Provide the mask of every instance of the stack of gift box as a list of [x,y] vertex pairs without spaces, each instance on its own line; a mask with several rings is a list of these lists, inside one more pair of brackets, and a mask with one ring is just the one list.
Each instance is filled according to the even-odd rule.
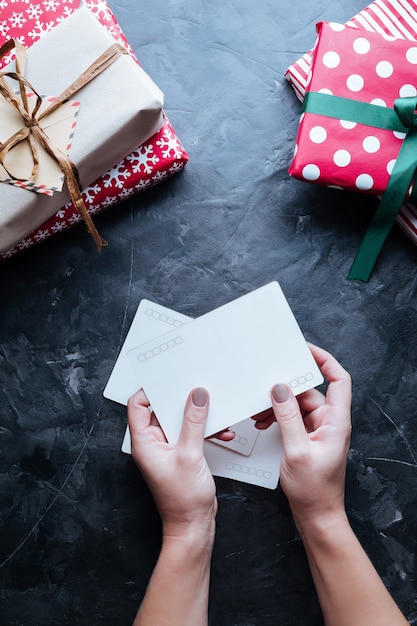
[[286,75],[303,105],[295,146],[294,155],[289,171],[292,176],[298,179],[323,185],[375,195],[382,198],[352,267],[349,277],[368,280],[379,253],[395,219],[415,243],[417,243],[417,208],[412,202],[417,190],[413,189],[417,160],[416,111],[417,101],[417,2],[404,0],[376,0],[346,24],[318,23],[315,47],[288,68]]
[[[181,171],[188,160],[188,156],[163,110],[163,94],[141,67],[105,0],[47,1],[4,0],[1,4],[0,25],[0,70],[4,73],[0,87],[0,180],[7,184],[2,185],[0,221],[0,259],[5,259],[83,220],[99,247],[105,244],[96,230],[91,216]],[[97,69],[97,59],[103,53],[110,55],[105,69]],[[73,86],[86,69],[92,76],[84,77],[85,84]],[[73,46],[74,37],[84,45]],[[62,102],[56,99],[64,93]],[[71,86],[71,95],[65,92]]]

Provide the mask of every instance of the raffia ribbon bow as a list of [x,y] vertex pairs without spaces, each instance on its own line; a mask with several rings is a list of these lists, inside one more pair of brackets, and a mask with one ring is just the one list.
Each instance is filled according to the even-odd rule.
[[[88,231],[93,238],[99,251],[108,243],[100,236],[88,212],[82,197],[78,171],[76,166],[67,155],[53,144],[39,122],[76,94],[83,87],[89,83],[106,69],[118,58],[123,54],[128,54],[125,48],[116,43],[111,46],[84,72],[66,89],[42,112],[38,114],[43,99],[24,76],[26,64],[27,51],[17,39],[9,39],[0,49],[0,60],[15,48],[16,60],[16,72],[0,72],[0,95],[13,106],[22,118],[23,127],[4,142],[0,144],[0,162],[11,179],[18,180],[5,166],[5,160],[8,153],[18,144],[23,141],[28,141],[33,161],[33,166],[31,175],[25,182],[32,180],[36,177],[39,167],[39,157],[35,138],[58,164],[64,175],[72,202],[84,221]],[[26,88],[36,95],[36,103],[31,113],[29,109]],[[18,82],[20,99],[16,95],[6,80],[6,77]]]

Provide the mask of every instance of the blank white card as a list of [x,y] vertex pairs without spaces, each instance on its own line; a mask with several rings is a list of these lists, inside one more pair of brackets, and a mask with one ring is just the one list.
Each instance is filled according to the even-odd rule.
[[137,376],[149,400],[168,441],[177,442],[183,418],[184,402],[191,389],[201,386],[206,388],[210,395],[210,407],[205,436],[210,436],[271,406],[269,393],[272,386],[280,381],[290,385],[296,395],[322,383],[323,377],[314,360],[292,312],[278,283],[272,282],[169,332],[131,350],[127,354]]

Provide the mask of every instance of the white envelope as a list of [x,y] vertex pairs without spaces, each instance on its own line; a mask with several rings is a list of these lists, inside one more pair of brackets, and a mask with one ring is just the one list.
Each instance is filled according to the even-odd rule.
[[208,437],[234,424],[271,407],[269,392],[274,384],[281,382],[289,384],[296,395],[324,382],[323,378],[281,289],[277,282],[272,282],[163,335],[128,352],[134,371],[150,402],[168,441],[175,443],[178,439],[183,418],[184,402],[190,390],[202,386],[210,392],[210,406],[205,435]]

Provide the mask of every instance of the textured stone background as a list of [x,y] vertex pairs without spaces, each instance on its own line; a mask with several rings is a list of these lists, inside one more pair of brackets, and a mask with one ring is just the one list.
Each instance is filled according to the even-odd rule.
[[[139,301],[145,297],[195,317],[271,280],[279,281],[307,338],[331,351],[353,375],[353,432],[347,479],[347,506],[352,525],[399,605],[413,624],[417,624],[415,569],[416,539],[417,418],[416,414],[417,362],[416,272],[417,250],[397,226],[393,229],[369,284],[346,281],[347,272],[376,203],[374,199],[297,182],[287,175],[301,106],[283,76],[286,67],[313,44],[315,22],[324,19],[344,22],[366,5],[365,1],[303,0],[210,0],[110,0],[110,5],[143,65],[165,92],[167,114],[191,158],[183,174],[96,217],[96,224],[111,246],[99,255],[83,230],[75,228],[0,265],[0,361],[0,623],[9,625],[42,626],[65,624],[124,626],[132,621],[158,553],[160,537],[159,520],[143,480],[129,457],[119,452],[126,421],[125,408],[103,399],[102,393]],[[296,534],[284,494],[219,478],[218,533],[213,562],[210,622],[213,626],[286,625],[320,626],[322,619],[301,542]]]

